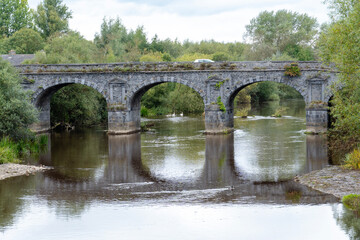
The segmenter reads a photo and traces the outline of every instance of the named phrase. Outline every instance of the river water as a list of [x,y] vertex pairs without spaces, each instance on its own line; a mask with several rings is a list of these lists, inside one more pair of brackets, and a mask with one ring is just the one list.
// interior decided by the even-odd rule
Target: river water
[[126,136],[107,136],[103,128],[86,129],[49,134],[49,151],[28,161],[53,166],[54,170],[29,176],[18,177],[0,181],[0,239],[8,240],[75,239],[236,239],[358,239],[360,223],[356,215],[346,210],[335,198],[300,185],[290,180],[297,175],[328,166],[326,139],[322,136],[305,136],[305,109],[303,101],[288,101],[280,104],[288,109],[282,118],[269,117],[280,103],[271,103],[251,108],[249,118],[235,118],[235,133],[224,136],[204,136],[204,120],[200,117],[178,117],[158,119],[142,119],[152,125],[152,131]]

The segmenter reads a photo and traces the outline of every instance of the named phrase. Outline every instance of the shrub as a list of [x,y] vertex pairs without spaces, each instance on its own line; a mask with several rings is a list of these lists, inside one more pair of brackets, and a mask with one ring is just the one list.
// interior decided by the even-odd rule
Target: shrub
[[16,142],[12,140],[8,137],[3,137],[0,141],[0,164],[9,163],[15,163],[19,162],[19,158],[32,154],[38,154],[45,151],[48,141],[48,135],[40,135],[31,139],[25,140],[21,140]]
[[286,107],[279,107],[272,116],[273,117],[282,117],[282,115],[289,109]]
[[348,169],[360,169],[360,148],[356,148],[358,149],[354,149],[353,152],[349,153],[345,156],[345,158],[343,166],[344,167]]
[[345,206],[346,207],[351,210],[356,211],[360,211],[360,195],[354,194],[350,194],[343,197],[342,201]]
[[217,99],[217,103],[219,107],[220,110],[224,112],[226,112],[226,108],[224,104],[221,100],[221,99],[220,95]]
[[288,64],[284,66],[285,72],[285,76],[294,77],[301,76],[301,71],[298,65],[298,63],[291,63],[289,66]]
[[7,61],[0,59],[0,137],[4,136],[8,136],[15,140],[25,139],[31,137],[30,131],[28,129],[29,125],[36,121],[37,116],[37,112],[35,108],[31,103],[27,92],[25,92],[21,86],[21,82],[22,80],[19,76],[16,69],[10,65]]

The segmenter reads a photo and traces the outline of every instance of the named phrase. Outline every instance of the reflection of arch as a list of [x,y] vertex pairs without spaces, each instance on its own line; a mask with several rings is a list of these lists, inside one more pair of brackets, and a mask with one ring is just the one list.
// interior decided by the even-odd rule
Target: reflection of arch
[[140,132],[136,134],[128,135],[108,135],[109,153],[109,161],[105,171],[105,177],[109,182],[114,183],[124,183],[147,182],[156,182],[161,181],[154,177],[150,172],[143,164],[141,160],[141,137]]
[[233,183],[241,179],[241,175],[236,171],[234,160],[234,133],[226,135],[206,135],[206,146],[205,159],[206,157],[204,168],[201,176],[202,184],[205,185],[219,185],[219,184],[223,186],[228,185],[233,185]]

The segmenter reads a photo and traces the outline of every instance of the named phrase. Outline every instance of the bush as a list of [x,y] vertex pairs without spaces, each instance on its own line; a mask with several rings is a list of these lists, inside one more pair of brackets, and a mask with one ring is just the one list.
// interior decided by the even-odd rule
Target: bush
[[343,197],[342,201],[345,206],[346,207],[351,210],[356,211],[360,211],[360,195],[355,194],[351,194]]
[[284,70],[285,68],[285,76],[294,77],[301,76],[301,71],[297,63],[292,63],[289,65],[285,65]]
[[8,137],[3,137],[0,141],[0,164],[9,163],[16,163],[20,161],[19,158],[33,154],[37,154],[43,152],[48,142],[48,135],[40,135],[31,139],[18,141],[16,142],[12,140]]
[[357,170],[355,169],[360,169],[360,148],[356,148],[358,149],[354,149],[353,152],[349,153],[345,156],[345,158],[343,166],[348,169],[352,169]]
[[16,150],[16,146],[8,139],[10,138],[3,138],[0,142],[0,164],[8,163],[13,162],[18,162]]
[[20,84],[22,80],[19,76],[15,68],[10,65],[7,61],[0,59],[0,137],[7,136],[11,137],[14,140],[26,139],[31,138],[31,133],[28,128],[28,126],[36,121],[37,117],[37,112],[34,106],[30,102],[30,98],[28,94],[23,89]]

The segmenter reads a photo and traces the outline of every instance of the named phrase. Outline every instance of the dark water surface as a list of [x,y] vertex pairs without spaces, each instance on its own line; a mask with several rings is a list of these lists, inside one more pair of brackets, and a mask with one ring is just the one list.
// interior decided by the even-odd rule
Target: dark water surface
[[204,122],[202,118],[181,117],[143,120],[153,123],[152,131],[125,136],[107,136],[104,129],[87,129],[70,132],[52,133],[49,138],[49,151],[36,160],[42,164],[55,167],[52,171],[0,181],[0,239],[37,239],[236,239],[348,239],[357,237],[359,222],[355,215],[343,208],[334,197],[314,191],[291,181],[294,176],[328,166],[326,139],[322,136],[305,136],[305,112],[303,102],[289,101],[281,105],[290,107],[283,118],[269,117],[279,105],[275,102],[259,109],[253,108],[250,113],[252,117],[246,119],[235,118],[235,133],[224,136],[203,136]]

